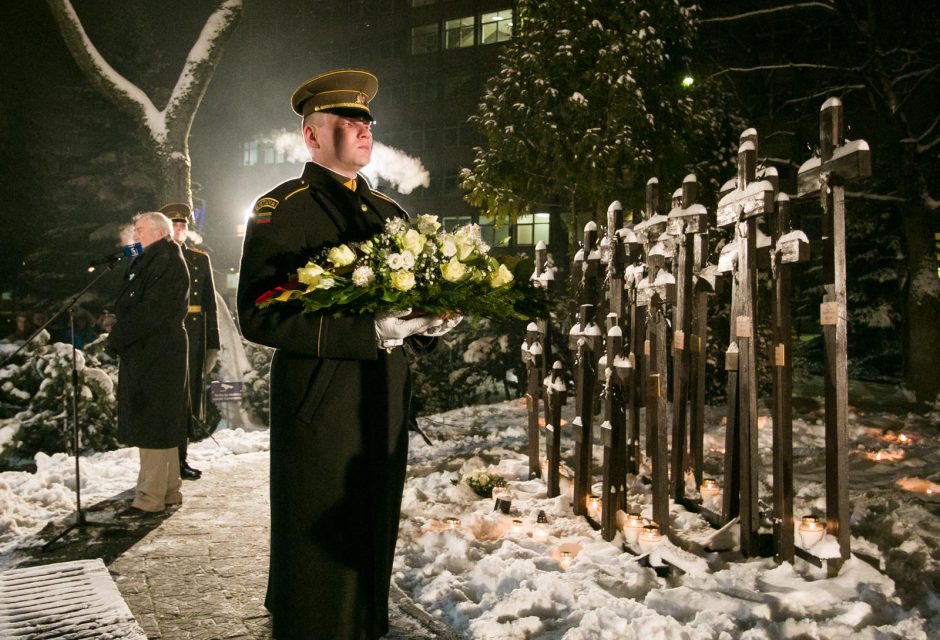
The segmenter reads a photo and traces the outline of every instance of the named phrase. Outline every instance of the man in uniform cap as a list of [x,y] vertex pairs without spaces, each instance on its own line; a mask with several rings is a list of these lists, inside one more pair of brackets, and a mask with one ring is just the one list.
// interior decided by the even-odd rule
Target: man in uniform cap
[[407,458],[410,387],[408,360],[402,345],[407,338],[421,350],[454,324],[434,315],[406,319],[392,314],[334,316],[331,312],[305,314],[299,305],[279,304],[258,308],[258,297],[282,284],[323,247],[365,240],[382,231],[385,220],[408,215],[392,200],[371,188],[359,172],[371,159],[373,118],[369,104],[379,88],[376,76],[364,71],[345,69],[322,74],[302,84],[292,95],[292,109],[302,117],[303,138],[312,158],[299,178],[283,183],[257,200],[244,239],[237,299],[240,327],[248,340],[276,348],[271,370],[271,552],[266,607],[272,612],[274,637],[280,640],[317,638],[367,640],[382,637],[388,630],[388,595]]
[[[185,325],[189,340],[188,372],[189,376],[189,391],[193,416],[205,421],[205,408],[204,404],[205,388],[204,379],[216,364],[220,348],[215,292],[210,258],[206,252],[187,246],[186,242],[190,227],[196,223],[190,207],[187,203],[169,203],[160,209],[173,223],[173,240],[180,246],[189,271],[190,279],[190,296]],[[201,477],[201,471],[190,466],[187,460],[188,439],[184,439],[179,449],[180,476],[184,479],[194,480]],[[195,435],[195,429],[191,418],[188,433],[191,438]]]

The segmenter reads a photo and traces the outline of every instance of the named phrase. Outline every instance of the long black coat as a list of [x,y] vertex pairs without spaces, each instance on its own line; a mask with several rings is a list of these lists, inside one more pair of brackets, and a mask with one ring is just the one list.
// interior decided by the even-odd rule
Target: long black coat
[[163,449],[178,446],[185,440],[190,411],[189,396],[187,382],[187,338],[183,323],[187,311],[189,277],[179,246],[168,238],[153,243],[131,263],[125,275],[124,285],[115,303],[116,322],[109,336],[110,345],[119,354],[118,413],[118,439],[125,444],[144,448]]
[[[203,251],[182,245],[182,251],[190,276],[189,306],[185,324],[189,346],[188,369],[192,415],[203,420],[204,370],[207,349],[220,349],[220,343],[214,283],[209,255]],[[190,436],[195,435],[190,427]]]
[[373,316],[305,315],[298,306],[278,303],[258,310],[256,298],[286,281],[320,247],[365,239],[382,230],[383,219],[406,215],[394,202],[370,190],[361,176],[355,193],[341,184],[333,173],[309,162],[300,178],[284,183],[258,200],[244,240],[238,296],[239,323],[246,339],[276,348],[271,373],[271,553],[266,607],[272,612],[274,637],[280,640],[353,640],[380,638],[388,629],[388,594],[406,465],[410,384],[406,356],[400,347],[389,353],[377,346]]

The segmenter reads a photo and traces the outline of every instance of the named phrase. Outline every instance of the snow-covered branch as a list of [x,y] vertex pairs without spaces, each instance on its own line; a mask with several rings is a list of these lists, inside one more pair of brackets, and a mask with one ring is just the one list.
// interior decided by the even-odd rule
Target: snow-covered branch
[[884,194],[879,194],[867,192],[855,192],[845,191],[845,197],[860,200],[887,202],[897,202],[899,203],[908,202],[911,199],[896,195]]
[[835,6],[827,2],[804,2],[774,7],[731,15],[704,19],[700,21],[702,24],[713,23],[723,23],[754,18],[791,11],[809,9],[820,9],[834,13],[836,12]]
[[81,70],[102,94],[114,102],[120,108],[142,118],[150,127],[155,138],[157,134],[153,127],[165,130],[162,116],[145,92],[129,81],[108,63],[90,40],[78,16],[69,0],[48,0],[49,6],[67,47]]
[[829,87],[813,94],[787,100],[781,103],[779,108],[783,108],[792,105],[800,105],[807,102],[815,104],[822,98],[827,98],[833,95],[844,97],[846,93],[856,90],[863,90],[867,86],[863,84],[848,84],[834,87]]
[[836,65],[832,65],[813,63],[788,63],[784,64],[778,64],[760,65],[752,67],[727,67],[713,74],[708,77],[712,78],[729,73],[744,73],[759,72],[781,70],[807,69],[830,71],[834,71],[842,73],[850,72],[855,73],[859,69],[855,67],[844,67]]

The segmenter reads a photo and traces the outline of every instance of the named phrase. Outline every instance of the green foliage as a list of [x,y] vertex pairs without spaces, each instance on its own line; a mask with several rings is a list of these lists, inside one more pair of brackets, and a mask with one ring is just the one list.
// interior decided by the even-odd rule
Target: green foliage
[[727,158],[701,155],[700,149],[730,150],[725,142],[729,112],[721,103],[721,94],[706,80],[684,88],[681,81],[688,71],[696,34],[691,7],[648,0],[626,3],[613,0],[582,0],[572,3],[546,3],[535,0],[521,0],[516,6],[515,35],[500,59],[500,72],[488,82],[478,114],[471,118],[483,134],[485,145],[477,149],[472,168],[463,170],[463,188],[468,191],[467,200],[503,222],[530,210],[537,203],[554,202],[589,212],[626,192],[636,200],[624,205],[639,207],[646,178],[656,175],[663,184],[678,184],[684,172],[703,169]]

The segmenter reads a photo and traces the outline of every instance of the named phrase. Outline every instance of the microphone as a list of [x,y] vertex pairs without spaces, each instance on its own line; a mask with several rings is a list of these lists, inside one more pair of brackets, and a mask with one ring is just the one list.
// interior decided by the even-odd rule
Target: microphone
[[97,266],[110,265],[124,258],[133,258],[141,254],[143,250],[140,243],[134,243],[129,245],[124,245],[121,250],[94,260],[90,261],[88,271],[93,272]]

